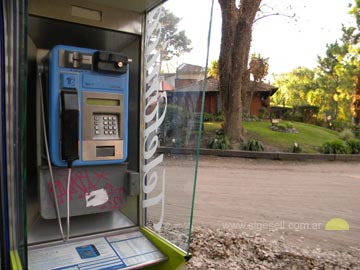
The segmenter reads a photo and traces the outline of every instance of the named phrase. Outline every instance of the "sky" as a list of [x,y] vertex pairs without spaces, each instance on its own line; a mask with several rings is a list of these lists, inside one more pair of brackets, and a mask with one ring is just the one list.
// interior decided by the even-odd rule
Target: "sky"
[[[271,16],[257,21],[254,25],[251,52],[256,54],[260,53],[261,57],[269,58],[269,75],[267,79],[271,80],[271,74],[276,74],[288,72],[297,67],[302,66],[314,69],[318,55],[323,56],[326,50],[326,44],[332,43],[341,37],[341,24],[349,25],[353,19],[348,14],[350,0],[263,0],[263,10],[283,13],[287,15],[297,14],[292,18],[285,16]],[[192,41],[193,50],[178,59],[171,65],[175,66],[183,63],[187,63],[205,66],[207,41],[211,4],[211,0],[169,0],[165,4],[166,8],[170,9],[174,14],[182,19],[179,24],[179,30],[185,30],[186,34]],[[221,11],[217,0],[215,0],[212,26],[209,62],[218,59],[220,49],[221,31]]]

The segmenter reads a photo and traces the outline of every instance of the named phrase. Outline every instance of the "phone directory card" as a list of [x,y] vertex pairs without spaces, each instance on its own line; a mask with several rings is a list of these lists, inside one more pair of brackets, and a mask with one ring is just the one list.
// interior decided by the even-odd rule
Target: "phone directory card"
[[67,269],[65,270],[97,270],[134,269],[142,266],[154,264],[168,259],[139,231],[129,233],[107,237],[103,237],[69,243],[64,243],[52,246],[30,249],[28,254],[29,258],[29,270],[46,270],[48,269],[59,270]]

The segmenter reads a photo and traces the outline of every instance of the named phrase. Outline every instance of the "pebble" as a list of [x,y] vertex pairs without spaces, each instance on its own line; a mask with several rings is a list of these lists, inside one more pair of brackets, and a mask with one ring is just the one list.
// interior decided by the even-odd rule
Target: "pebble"
[[[347,250],[324,250],[318,247],[314,249],[292,246],[282,237],[277,241],[270,241],[260,234],[253,237],[241,232],[222,229],[213,229],[206,227],[195,227],[192,234],[191,251],[193,257],[187,264],[183,270],[241,270],[256,269],[263,270],[288,269],[293,270],[328,269],[342,269],[360,270],[360,249],[357,247],[351,247]],[[303,236],[297,240],[304,241]]]

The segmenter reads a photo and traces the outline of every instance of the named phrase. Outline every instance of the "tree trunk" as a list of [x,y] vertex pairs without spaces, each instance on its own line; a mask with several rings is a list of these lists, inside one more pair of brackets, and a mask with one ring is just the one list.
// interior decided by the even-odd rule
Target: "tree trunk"
[[351,109],[353,113],[353,120],[355,125],[358,126],[360,123],[360,75],[358,75],[356,79],[356,83],[355,88],[353,94],[352,100]]
[[222,100],[225,121],[224,124],[225,134],[235,142],[239,142],[243,140],[242,116],[242,110],[244,107],[246,99],[246,92],[249,86],[250,76],[248,68],[249,53],[250,49],[252,33],[252,27],[255,17],[260,5],[261,0],[240,0],[240,8],[236,7],[236,0],[219,0],[222,12],[222,35],[219,62],[219,69],[220,89]]

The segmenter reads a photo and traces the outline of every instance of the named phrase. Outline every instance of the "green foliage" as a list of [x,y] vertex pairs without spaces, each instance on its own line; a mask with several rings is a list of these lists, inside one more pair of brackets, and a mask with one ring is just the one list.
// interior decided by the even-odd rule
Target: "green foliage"
[[219,113],[204,113],[204,122],[222,122],[224,119],[223,113],[221,112],[217,112]]
[[226,150],[230,148],[230,141],[228,137],[224,135],[216,135],[215,137],[211,139],[208,143],[208,147],[212,149],[215,149]]
[[[360,103],[360,51],[359,47],[360,33],[360,0],[354,0],[349,7],[349,13],[353,18],[350,25],[342,25],[342,36],[338,38],[324,48],[325,53],[323,57],[318,56],[318,66],[314,69],[309,69],[305,67],[299,67],[287,73],[281,74],[275,76],[275,85],[279,87],[277,91],[272,97],[272,104],[284,107],[289,106],[315,106],[319,108],[317,114],[320,119],[315,119],[316,115],[310,113],[306,116],[302,115],[293,115],[287,120],[302,121],[310,123],[328,123],[330,127],[340,132],[345,127],[337,128],[338,120],[349,124],[354,120],[356,124],[360,123],[360,109],[355,105]],[[360,133],[358,129],[354,131],[355,136],[359,138]]]
[[254,81],[259,82],[261,82],[265,77],[268,73],[269,65],[269,58],[265,58],[263,57],[259,54],[252,54],[250,58],[250,62],[249,67],[250,72],[253,76]]
[[277,125],[276,123],[276,127],[281,131],[286,131],[287,129],[287,128],[286,124],[282,123],[278,123]]
[[173,13],[165,8],[161,10],[163,12],[160,21],[162,26],[160,40],[158,49],[160,50],[162,56],[162,60],[166,61],[170,60],[175,56],[179,56],[185,52],[189,52],[193,49],[189,46],[191,45],[191,41],[186,35],[184,30],[180,31],[178,29],[178,25],[181,19],[173,14]]
[[333,141],[327,142],[323,144],[321,148],[321,152],[325,154],[347,154],[351,151],[349,147],[344,141],[339,140],[335,140]]
[[287,122],[283,121],[282,122],[273,124],[269,127],[274,131],[284,132],[293,133],[297,133],[297,131],[293,124],[291,122]]
[[208,113],[204,113],[203,120],[205,122],[214,122],[213,114]]
[[347,140],[354,139],[355,135],[354,137],[354,134],[351,129],[345,128],[347,129],[345,129],[341,132],[339,134],[340,139],[347,141]]
[[285,122],[286,127],[287,129],[291,129],[295,127],[294,126],[293,124],[289,122]]
[[346,142],[346,143],[350,149],[350,153],[353,154],[360,154],[360,140],[358,139],[351,139],[347,141]]
[[266,108],[262,107],[261,107],[259,111],[259,113],[258,118],[262,120],[265,119],[266,119],[267,115],[267,111]]
[[[160,126],[159,136],[162,142],[166,144],[177,145],[177,146],[183,141],[184,131],[184,127],[188,120],[188,113],[184,112],[183,108],[179,106],[173,105],[167,105],[167,109],[163,124]],[[161,114],[165,107],[160,107],[160,114]]]
[[353,127],[352,125],[352,129],[351,127],[353,133],[355,137],[355,138],[360,139],[360,126],[358,126],[354,125]]
[[307,93],[312,90],[317,89],[317,83],[315,79],[315,73],[313,70],[303,67],[299,67],[288,73],[286,73],[275,76],[275,83],[279,88],[276,93],[272,96],[272,100],[275,105],[282,106],[291,106],[312,105],[316,105],[307,101]]
[[337,121],[331,121],[329,124],[331,129],[340,132],[347,128],[349,125],[349,123],[344,121],[339,120]]
[[[339,133],[329,129],[317,126],[296,122],[292,123],[294,127],[299,133],[289,133],[275,132],[270,129],[268,121],[244,121],[243,124],[245,130],[248,137],[260,140],[265,145],[270,147],[276,151],[288,152],[290,147],[296,142],[300,145],[304,153],[318,153],[322,145],[326,142],[335,140],[339,138]],[[216,130],[221,129],[221,123],[215,122],[204,123],[204,134],[208,134],[207,138],[212,137]]]
[[219,69],[218,60],[213,60],[215,61],[212,61],[210,66],[208,70],[208,76],[210,76],[216,79],[219,79]]
[[242,147],[243,150],[248,151],[264,151],[264,146],[261,141],[260,141],[253,139],[249,139]]
[[303,106],[297,106],[293,109],[295,113],[299,112],[302,118],[302,122],[314,124],[316,121],[317,115],[319,111],[319,107],[318,106],[307,105]]
[[301,146],[297,143],[295,142],[290,148],[290,152],[293,153],[301,153],[303,150]]
[[270,108],[271,119],[272,118],[279,118],[288,120],[293,110],[291,107],[287,107],[271,105]]
[[305,153],[317,153],[322,144],[326,142],[338,139],[338,132],[329,129],[307,124],[296,122],[292,122],[294,128],[299,132],[295,133],[275,132],[269,128],[269,122],[253,121],[249,122],[243,122],[243,125],[247,133],[248,137],[255,138],[262,141],[266,145],[270,146],[274,149],[278,149],[280,151],[288,152],[291,145],[296,142],[300,145]]
[[335,43],[327,45],[326,54],[325,58],[318,57],[317,79],[322,96],[322,100],[319,101],[320,113],[326,114],[326,117],[330,117],[334,121],[342,120],[349,121],[351,120],[350,107],[350,101],[353,88],[352,83],[352,78],[345,74],[346,69],[343,65],[340,60],[344,55],[345,51],[341,44],[336,41]]
[[287,115],[285,119],[292,121],[299,122],[304,122],[303,119],[303,117],[300,112],[294,112],[294,113]]
[[250,121],[248,122],[253,121],[261,121],[257,115],[250,115],[246,114],[248,115],[243,115],[243,121]]

